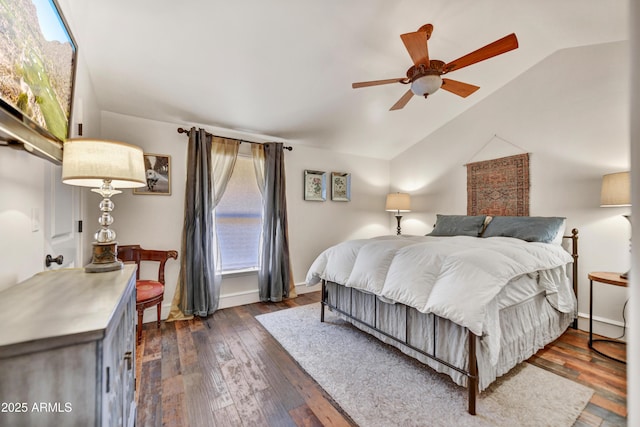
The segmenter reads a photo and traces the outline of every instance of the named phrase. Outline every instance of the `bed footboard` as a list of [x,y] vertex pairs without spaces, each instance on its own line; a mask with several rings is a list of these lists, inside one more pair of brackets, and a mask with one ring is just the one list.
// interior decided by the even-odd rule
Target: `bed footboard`
[[325,319],[325,307],[337,312],[346,317],[383,335],[394,341],[435,361],[466,376],[468,380],[468,412],[472,415],[476,415],[476,402],[478,391],[478,373],[476,347],[476,335],[467,330],[468,340],[468,371],[447,361],[435,355],[436,345],[436,340],[435,327],[432,342],[433,353],[428,352],[414,346],[407,340],[407,333],[403,340],[377,327],[378,321],[376,311],[373,323],[368,322],[352,314],[329,302],[327,284],[323,279],[321,294],[321,308],[320,319],[322,323]]

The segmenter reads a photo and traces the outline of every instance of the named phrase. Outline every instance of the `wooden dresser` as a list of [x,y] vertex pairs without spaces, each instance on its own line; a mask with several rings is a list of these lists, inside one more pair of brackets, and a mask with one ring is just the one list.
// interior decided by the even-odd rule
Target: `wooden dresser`
[[0,426],[133,426],[135,422],[135,265],[125,265],[124,270],[101,273],[86,273],[81,269],[67,269],[43,272],[0,293]]

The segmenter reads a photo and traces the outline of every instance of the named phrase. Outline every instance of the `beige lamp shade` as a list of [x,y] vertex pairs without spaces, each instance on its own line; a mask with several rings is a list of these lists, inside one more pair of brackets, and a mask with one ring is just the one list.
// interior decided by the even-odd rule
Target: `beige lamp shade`
[[400,192],[387,194],[386,203],[385,211],[402,212],[410,212],[411,208],[410,195],[406,193],[401,193]]
[[64,142],[63,153],[62,178],[63,183],[76,186],[93,187],[102,187],[104,180],[110,180],[113,188],[136,188],[146,185],[146,180],[143,150],[136,146],[122,142],[90,139],[72,139]]
[[601,207],[614,207],[631,206],[631,197],[630,174],[629,172],[618,172],[620,173],[615,173],[604,175],[602,180],[601,197]]

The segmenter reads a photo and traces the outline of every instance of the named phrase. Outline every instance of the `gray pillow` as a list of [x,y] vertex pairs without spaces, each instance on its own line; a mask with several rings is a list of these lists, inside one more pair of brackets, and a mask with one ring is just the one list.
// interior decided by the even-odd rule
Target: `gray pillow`
[[565,218],[561,217],[535,217],[513,216],[495,216],[487,226],[482,237],[492,237],[497,236],[517,238],[529,242],[537,242],[552,243],[565,223]]
[[486,215],[473,216],[457,215],[445,215],[437,214],[437,218],[434,230],[427,235],[434,236],[460,236],[458,235],[478,237],[482,231],[486,217]]

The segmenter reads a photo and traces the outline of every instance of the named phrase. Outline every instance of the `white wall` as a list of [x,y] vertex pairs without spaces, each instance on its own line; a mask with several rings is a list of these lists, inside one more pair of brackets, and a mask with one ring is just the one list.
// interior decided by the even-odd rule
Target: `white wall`
[[42,270],[43,266],[44,248],[43,228],[36,232],[32,232],[31,221],[32,209],[36,210],[37,220],[41,222],[40,216],[44,209],[44,172],[45,160],[32,156],[25,152],[4,147],[0,147],[0,239],[3,243],[0,247],[0,291],[21,281]]
[[[349,238],[369,237],[389,233],[388,215],[384,210],[384,199],[388,189],[389,161],[336,153],[291,143],[295,150],[285,152],[290,246],[295,284],[302,285],[308,268],[318,254],[328,246]],[[173,249],[180,251],[184,204],[185,166],[187,135],[177,133],[177,127],[190,128],[192,124],[159,122],[103,111],[101,133],[104,138],[125,141],[142,147],[146,153],[171,155],[171,196],[135,195],[129,190],[113,198],[116,207],[113,213],[115,220],[112,228],[116,231],[119,244],[141,244],[144,248]],[[312,202],[303,200],[302,178],[305,169],[352,173],[352,202]],[[221,293],[221,307],[258,301],[256,274],[224,278]],[[179,262],[170,261],[167,265],[167,285],[163,307],[163,317],[168,314],[179,271]],[[244,134],[226,129],[195,125],[217,135],[260,141],[268,140],[265,136]],[[98,195],[92,195],[95,203],[94,214],[89,217],[97,217]],[[153,313],[149,312],[146,321],[153,321]],[[306,287],[299,286],[299,291],[306,291]]]
[[[637,404],[640,400],[640,382],[636,380],[640,375],[640,330],[637,326],[640,322],[640,290],[638,276],[635,272],[640,271],[640,252],[636,243],[632,251],[632,260],[633,264],[631,278],[630,292],[631,296],[630,307],[630,323],[635,326],[630,331],[629,347],[627,352],[628,368],[627,374],[628,394],[627,401],[632,403],[628,405],[628,425],[633,426],[640,425],[640,408]],[[630,9],[631,44],[630,48],[631,56],[631,98],[630,117],[638,117],[640,112],[640,4],[636,2],[631,2]],[[640,193],[636,189],[640,188],[640,131],[640,121],[632,120],[630,128],[632,176],[632,203],[636,206],[640,206]],[[640,242],[640,227],[635,226],[633,230],[633,242]],[[634,224],[640,224],[640,216],[637,209],[633,211],[632,220]]]
[[[413,210],[403,221],[403,232],[421,234],[430,231],[437,213],[452,214],[466,214],[466,162],[530,152],[530,215],[567,216],[569,229],[576,227],[580,231],[579,284],[579,312],[588,316],[588,271],[626,271],[630,264],[629,245],[630,225],[621,215],[631,211],[624,208],[599,208],[601,176],[607,173],[629,170],[628,59],[628,43],[620,42],[558,51],[393,160],[391,164],[391,187],[412,193]],[[606,321],[595,325],[596,332],[619,335],[621,331],[617,326],[622,322],[622,308],[627,297],[626,289],[594,284],[594,315]],[[616,64],[615,78],[605,67],[594,66],[594,58],[601,64]],[[586,329],[587,323],[582,320],[579,326]],[[438,102],[435,97],[426,102]],[[438,96],[452,96],[446,92]]]
[[[45,212],[45,180],[48,176],[47,171],[49,161],[6,147],[0,147],[0,242],[0,290],[16,284],[45,269],[44,261],[45,253],[45,229],[43,216]],[[75,100],[82,98],[85,127],[85,136],[99,137],[99,113],[90,79],[80,50],[76,74]],[[87,263],[89,259],[91,236],[85,236],[84,259],[79,260],[80,265]],[[77,136],[75,121],[72,136]],[[39,227],[32,227],[32,222],[38,223]]]

